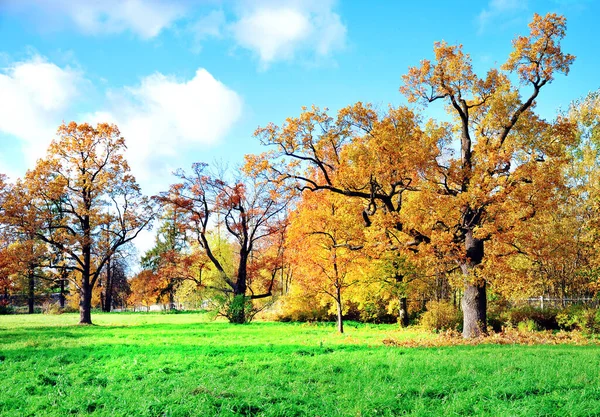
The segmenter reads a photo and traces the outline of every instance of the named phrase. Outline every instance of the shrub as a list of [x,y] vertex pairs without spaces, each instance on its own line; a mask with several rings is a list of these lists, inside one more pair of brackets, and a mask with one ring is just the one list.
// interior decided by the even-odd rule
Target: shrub
[[323,306],[317,309],[317,308],[302,310],[294,310],[283,313],[276,316],[276,320],[282,322],[304,322],[327,321],[333,321],[337,318],[329,312],[329,306]]
[[571,306],[566,308],[557,314],[557,322],[560,328],[566,330],[579,330],[583,332],[593,334],[600,333],[600,310],[579,305],[578,305],[576,306]]
[[55,315],[64,313],[63,312],[63,311],[58,303],[54,303],[47,301],[42,304],[42,312],[45,314],[51,314]]
[[0,304],[0,315],[14,314],[15,312],[14,307],[6,304]]
[[398,318],[394,315],[388,312],[388,306],[384,299],[378,299],[376,300],[369,300],[362,304],[359,315],[358,319],[362,322],[373,323],[396,323]]
[[426,305],[426,311],[421,316],[420,321],[420,325],[429,330],[438,331],[452,329],[458,329],[462,322],[462,315],[460,311],[450,303],[446,301],[429,301]]
[[500,319],[505,327],[515,327],[519,328],[520,323],[526,323],[520,327],[529,328],[533,330],[557,330],[559,327],[556,319],[557,311],[553,309],[547,309],[543,310],[529,306],[522,307],[512,308],[501,313],[500,315]]
[[519,322],[516,329],[522,332],[526,332],[539,331],[540,327],[538,325],[534,320],[530,319],[526,319],[526,320]]

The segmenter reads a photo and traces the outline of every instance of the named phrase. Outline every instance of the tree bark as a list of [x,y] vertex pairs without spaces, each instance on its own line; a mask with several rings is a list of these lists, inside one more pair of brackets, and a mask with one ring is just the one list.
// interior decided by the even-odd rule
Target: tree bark
[[65,307],[65,280],[61,278],[60,283],[59,303],[61,309],[64,309]]
[[473,269],[482,262],[484,251],[484,245],[482,240],[474,238],[471,229],[466,234],[465,241],[466,257],[466,261],[460,265],[462,272],[465,277],[465,285],[464,292],[461,304],[463,312],[463,338],[473,338],[478,337],[487,333],[487,320],[486,313],[487,309],[486,286],[486,282],[473,282]]
[[80,300],[79,304],[80,314],[80,320],[79,324],[86,325],[92,324],[91,317],[92,286],[90,280],[91,258],[91,238],[89,217],[85,216],[83,224],[84,234],[84,243],[82,246],[83,262],[82,279],[80,293]]
[[405,297],[400,297],[399,300],[399,323],[400,323],[402,327],[406,327],[409,325],[409,321],[407,305],[407,298]]
[[84,325],[92,325],[91,316],[91,308],[92,290],[90,285],[87,282],[84,286],[83,284],[80,291],[80,301],[79,305],[80,315],[80,320],[79,324]]
[[231,304],[229,307],[229,315],[228,320],[229,318],[230,323],[238,324],[242,324],[246,323],[246,317],[245,310],[246,298],[244,294],[235,294],[234,292],[234,296]]
[[110,312],[112,307],[112,296],[113,288],[112,277],[111,262],[110,257],[107,261],[106,266],[107,270],[106,271],[106,276],[105,293],[103,307],[103,312]]
[[32,269],[28,271],[27,278],[28,287],[27,298],[28,314],[33,314],[35,305],[35,275]]
[[35,276],[34,271],[30,269],[28,273],[28,314],[33,314],[34,312],[35,294]]
[[342,307],[341,290],[340,286],[336,286],[336,293],[337,315],[337,329],[339,333],[343,334],[344,332],[343,320],[342,313]]
[[246,323],[246,314],[245,310],[246,302],[246,298],[245,294],[247,289],[247,263],[249,252],[242,250],[240,253],[240,258],[238,268],[237,280],[233,289],[233,298],[228,318],[231,323],[240,324]]

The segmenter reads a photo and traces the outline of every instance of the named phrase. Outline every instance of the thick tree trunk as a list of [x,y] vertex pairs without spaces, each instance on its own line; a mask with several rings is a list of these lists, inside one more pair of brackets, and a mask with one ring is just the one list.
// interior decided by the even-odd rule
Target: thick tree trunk
[[35,276],[33,270],[30,270],[28,274],[28,314],[33,314],[34,312],[35,294]]
[[337,329],[339,333],[343,333],[344,331],[343,319],[342,312],[342,303],[341,292],[341,288],[338,286],[336,289],[336,294],[337,316]]
[[246,304],[247,276],[247,261],[249,252],[241,250],[237,278],[233,294],[234,298],[233,298],[228,317],[231,323],[240,324],[245,324],[247,319],[245,310]]
[[481,282],[473,282],[473,269],[482,262],[484,251],[484,245],[482,240],[473,237],[471,230],[466,233],[465,246],[467,258],[465,262],[460,265],[462,272],[465,277],[465,285],[464,292],[461,304],[463,312],[463,338],[473,338],[478,337],[487,333],[487,319],[486,315],[487,309],[486,286],[485,281]]
[[246,323],[246,314],[245,310],[246,298],[244,294],[235,294],[234,292],[234,297],[229,307],[229,311],[228,318],[231,323],[238,324],[242,324]]
[[487,333],[486,314],[487,305],[486,294],[486,286],[485,282],[483,284],[479,285],[468,283],[465,286],[462,302],[463,318],[463,338],[471,338],[478,337]]
[[399,322],[402,327],[406,327],[409,325],[409,321],[407,305],[407,298],[405,297],[400,297],[399,300]]

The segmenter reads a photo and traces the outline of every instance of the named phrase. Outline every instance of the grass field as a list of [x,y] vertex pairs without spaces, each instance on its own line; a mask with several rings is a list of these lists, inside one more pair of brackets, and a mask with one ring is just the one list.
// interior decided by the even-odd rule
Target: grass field
[[240,326],[208,321],[202,314],[94,314],[95,327],[78,327],[76,315],[44,316],[0,316],[0,416],[62,416],[75,415],[120,416],[308,416],[487,415],[491,416],[600,415],[600,348],[596,346],[460,346],[440,348],[404,348],[383,346],[382,340],[388,337],[401,338],[424,337],[415,330],[399,330],[394,326],[348,325],[346,335],[336,335],[333,326],[272,323],[256,323]]

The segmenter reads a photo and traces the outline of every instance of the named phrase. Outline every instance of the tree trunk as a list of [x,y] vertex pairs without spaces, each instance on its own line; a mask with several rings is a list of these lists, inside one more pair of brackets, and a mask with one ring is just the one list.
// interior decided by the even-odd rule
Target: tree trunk
[[[84,242],[82,246],[83,263],[82,278],[79,307],[80,311],[80,320],[79,324],[86,325],[92,325],[91,316],[92,284],[90,281],[91,259],[91,242],[92,242],[89,216],[84,216],[82,226],[83,226]],[[85,207],[89,208],[91,206],[87,203]]]
[[35,271],[31,270],[28,273],[28,314],[33,314],[34,312],[35,294],[35,277],[34,272]]
[[246,298],[244,294],[235,294],[234,292],[234,296],[230,306],[229,307],[229,311],[228,318],[231,323],[238,324],[242,324],[246,323],[246,316],[245,312]]
[[110,257],[107,261],[106,268],[107,268],[106,273],[105,295],[104,297],[103,312],[110,312],[112,307],[112,296],[113,288],[112,275]]
[[337,328],[338,332],[342,334],[344,331],[343,323],[342,310],[341,288],[338,286],[336,289],[336,293],[337,315]]
[[229,311],[228,318],[231,323],[240,324],[246,323],[246,316],[245,312],[246,302],[246,298],[245,294],[247,289],[247,262],[249,251],[240,251],[240,258],[238,268],[237,280],[235,284],[232,303],[229,307]]
[[92,290],[88,282],[81,287],[80,293],[80,301],[79,305],[80,315],[80,320],[79,324],[88,325],[92,324],[91,317],[91,308],[92,294]]
[[407,305],[407,298],[405,297],[400,297],[399,300],[399,323],[400,323],[402,327],[406,327],[409,325],[409,321]]
[[487,309],[486,286],[485,281],[481,282],[474,282],[473,269],[480,264],[483,258],[484,250],[484,245],[482,240],[473,237],[471,229],[466,233],[465,246],[467,258],[460,266],[465,279],[465,285],[464,292],[461,304],[463,312],[463,338],[473,338],[478,337],[487,333],[487,320],[486,313]]
[[486,314],[487,303],[486,296],[486,282],[480,285],[468,283],[465,286],[462,302],[463,318],[463,338],[471,338],[478,337],[487,333]]
[[65,294],[64,296],[65,290],[65,280],[61,278],[60,283],[59,303],[61,309],[64,309],[65,307]]

